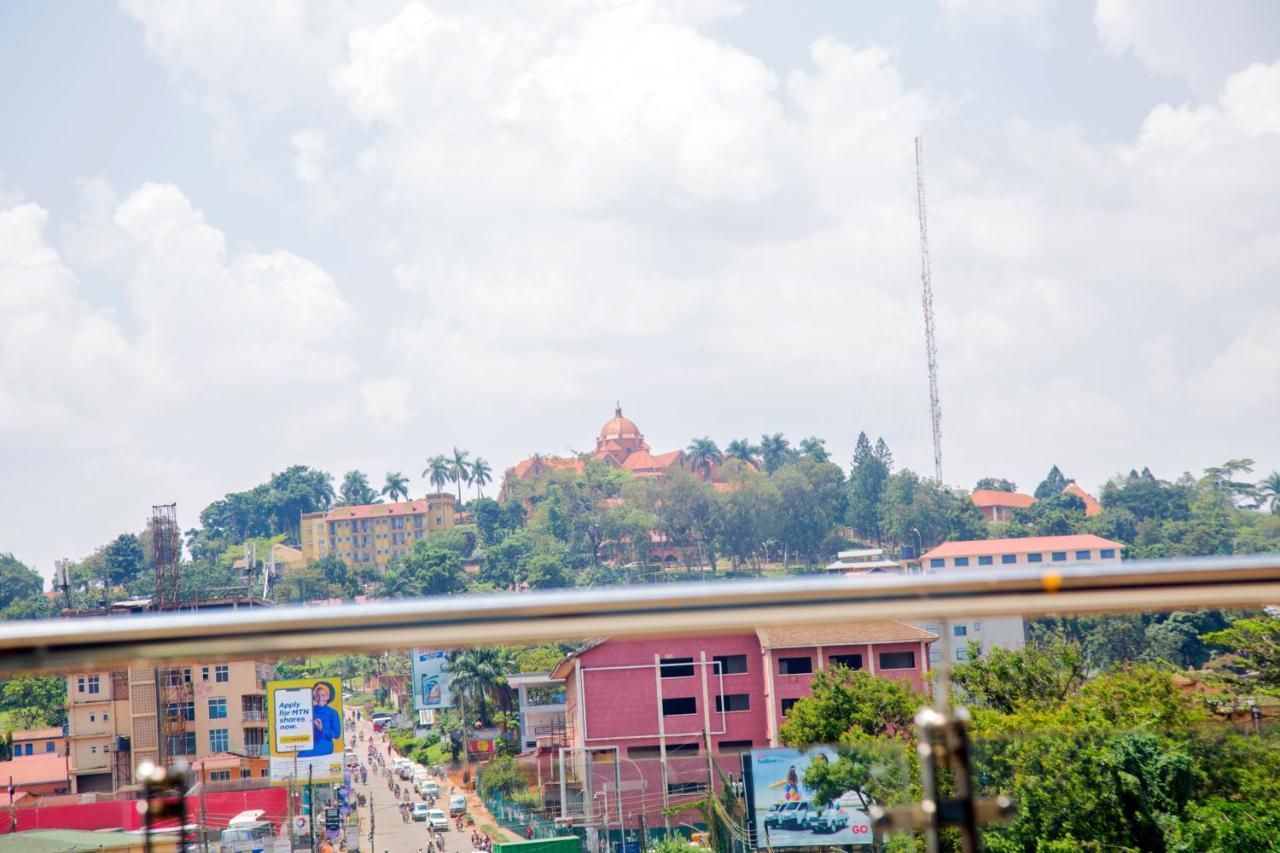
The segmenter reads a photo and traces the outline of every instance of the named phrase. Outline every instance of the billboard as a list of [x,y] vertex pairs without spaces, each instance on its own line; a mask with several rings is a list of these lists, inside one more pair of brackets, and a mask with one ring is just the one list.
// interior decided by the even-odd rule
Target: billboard
[[412,672],[414,686],[415,706],[418,710],[431,710],[452,707],[453,699],[449,686],[448,651],[423,649],[414,650]]
[[337,678],[314,678],[268,682],[267,689],[269,714],[270,778],[274,781],[288,781],[341,782],[343,778],[343,762],[345,746],[341,681]]
[[805,751],[783,748],[752,750],[748,759],[750,782],[748,800],[756,847],[826,847],[873,844],[873,836],[862,796],[858,791],[847,792],[835,802],[821,808],[813,803],[812,791],[803,783],[805,773],[815,761],[834,762],[836,757],[835,751],[825,747],[816,747]]

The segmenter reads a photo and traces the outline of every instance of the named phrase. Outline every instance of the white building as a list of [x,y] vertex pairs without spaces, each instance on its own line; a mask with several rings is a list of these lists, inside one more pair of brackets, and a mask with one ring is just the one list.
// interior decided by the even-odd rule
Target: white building
[[550,672],[513,674],[507,676],[507,684],[518,691],[520,723],[521,751],[536,749],[540,740],[562,744],[566,742],[565,701],[565,685],[563,680],[552,678]]

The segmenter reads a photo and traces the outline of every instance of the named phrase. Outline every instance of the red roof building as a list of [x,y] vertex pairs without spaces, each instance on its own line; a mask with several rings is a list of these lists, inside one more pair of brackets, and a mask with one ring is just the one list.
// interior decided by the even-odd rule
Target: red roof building
[[1024,567],[1045,564],[1093,563],[1119,561],[1124,545],[1092,534],[975,540],[945,542],[922,555],[922,565],[927,569],[936,570],[946,568],[975,568],[999,565]]
[[[1021,493],[986,489],[976,489],[970,495],[971,500],[979,509],[985,520],[993,522],[1011,521],[1015,510],[1028,508],[1037,502],[1033,496]],[[1096,499],[1076,483],[1072,482],[1063,489],[1063,493],[1072,495],[1081,499],[1085,506],[1085,516],[1092,517],[1102,512],[1102,506]]]

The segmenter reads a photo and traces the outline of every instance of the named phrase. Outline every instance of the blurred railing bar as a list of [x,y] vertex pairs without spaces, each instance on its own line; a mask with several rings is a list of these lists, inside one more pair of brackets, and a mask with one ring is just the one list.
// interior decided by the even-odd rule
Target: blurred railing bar
[[333,650],[379,650],[417,646],[446,647],[614,636],[713,634],[780,625],[815,624],[874,619],[905,619],[920,622],[1020,614],[1030,616],[1070,613],[1257,607],[1280,602],[1280,553],[1266,555],[1125,562],[1120,564],[1001,570],[952,569],[924,576],[795,577],[773,580],[721,581],[485,595],[463,595],[322,606],[298,606],[11,622],[0,624],[0,672],[80,669],[122,664],[134,660],[177,660],[288,656]]

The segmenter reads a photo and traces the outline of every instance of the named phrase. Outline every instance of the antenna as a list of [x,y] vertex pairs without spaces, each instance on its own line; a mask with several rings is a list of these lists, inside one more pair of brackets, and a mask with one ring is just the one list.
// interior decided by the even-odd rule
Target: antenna
[[921,256],[922,302],[924,320],[935,473],[937,483],[942,483],[941,416],[937,384],[937,351],[927,227],[922,138],[917,136],[914,141],[916,172],[916,184]]
[[156,573],[156,586],[154,610],[176,610],[179,594],[179,578],[180,542],[176,518],[176,504],[153,506],[151,523],[153,560]]

